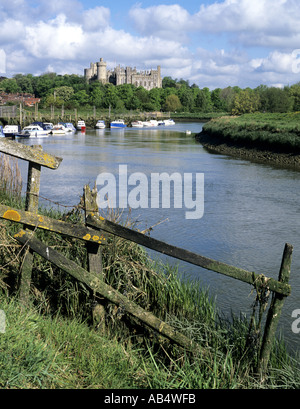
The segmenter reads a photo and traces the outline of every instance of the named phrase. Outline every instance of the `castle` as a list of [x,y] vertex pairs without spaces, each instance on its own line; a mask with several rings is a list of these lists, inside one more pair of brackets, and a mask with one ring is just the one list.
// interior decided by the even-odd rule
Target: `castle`
[[155,88],[162,88],[161,67],[159,66],[154,70],[139,72],[135,68],[127,67],[126,68],[120,67],[120,65],[112,70],[107,70],[107,63],[100,57],[100,61],[96,63],[91,63],[89,68],[84,69],[84,76],[87,81],[92,81],[96,80],[101,82],[104,84],[111,83],[115,85],[129,84],[133,84],[137,87],[141,86],[148,90]]

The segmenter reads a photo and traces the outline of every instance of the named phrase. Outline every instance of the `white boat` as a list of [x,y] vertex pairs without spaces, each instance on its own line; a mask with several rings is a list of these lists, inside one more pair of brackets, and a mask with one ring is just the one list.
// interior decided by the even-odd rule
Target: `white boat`
[[3,134],[4,132],[5,137],[14,137],[17,133],[21,132],[21,128],[20,125],[5,125],[3,129]]
[[142,122],[144,127],[150,127],[153,125],[149,122],[151,121],[144,121]]
[[105,121],[103,120],[98,120],[95,126],[97,129],[104,129],[105,127]]
[[65,123],[64,126],[66,128],[66,132],[75,132],[76,130],[76,129],[73,124],[74,123]]
[[77,130],[85,131],[86,129],[85,121],[81,120],[80,119],[77,123]]
[[53,124],[52,123],[44,122],[43,125],[43,129],[47,130],[49,135],[50,134],[51,134],[53,128]]
[[167,126],[171,125],[175,125],[175,123],[173,119],[166,119],[168,120],[164,120],[165,125]]
[[151,120],[149,121],[150,125],[150,126],[154,126],[154,127],[158,126],[158,121],[156,120]]
[[120,119],[119,120],[115,120],[110,123],[110,128],[125,128],[126,126],[125,122],[123,121],[125,120]]
[[142,128],[144,126],[142,121],[135,121],[133,122],[132,122],[131,126],[134,127]]
[[16,134],[15,137],[20,138],[18,137],[31,138],[41,138],[48,137],[48,131],[43,129],[43,128],[38,125],[31,125],[24,127],[22,131]]
[[52,131],[52,135],[62,135],[66,134],[67,131],[65,126],[62,124],[57,124],[53,126]]

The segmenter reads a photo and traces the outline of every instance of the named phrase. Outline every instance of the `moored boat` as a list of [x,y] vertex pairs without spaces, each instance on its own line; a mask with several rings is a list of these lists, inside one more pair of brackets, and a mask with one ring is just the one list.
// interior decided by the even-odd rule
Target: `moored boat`
[[142,121],[135,121],[133,122],[132,122],[131,126],[134,127],[142,128],[144,126]]
[[67,131],[65,126],[63,124],[59,123],[59,124],[54,125],[52,129],[52,135],[62,135],[66,134]]
[[110,123],[110,128],[125,128],[127,126],[124,121],[125,120],[120,119],[119,120],[115,120]]
[[167,126],[171,125],[175,125],[175,123],[173,119],[166,119],[168,120],[164,120],[165,125]]
[[14,137],[17,133],[21,132],[21,128],[20,125],[5,125],[3,129],[3,134],[4,132],[5,137]]
[[76,130],[75,125],[74,127],[73,123],[69,122],[67,123],[65,123],[63,124],[65,128],[66,132],[75,132]]
[[85,121],[81,120],[80,119],[77,123],[77,130],[79,130],[83,132],[86,130],[86,126]]
[[15,137],[20,138],[18,137],[31,138],[41,138],[48,137],[48,132],[38,125],[31,125],[24,127],[22,131],[16,134]]
[[50,135],[51,133],[53,128],[53,124],[52,123],[44,122],[43,125],[43,129],[47,130]]
[[150,125],[151,126],[155,127],[158,126],[158,121],[156,120],[151,120],[149,121]]
[[144,121],[142,122],[144,127],[151,127],[152,126],[150,122],[151,121]]
[[104,129],[105,127],[105,121],[103,120],[98,120],[95,126],[97,129]]

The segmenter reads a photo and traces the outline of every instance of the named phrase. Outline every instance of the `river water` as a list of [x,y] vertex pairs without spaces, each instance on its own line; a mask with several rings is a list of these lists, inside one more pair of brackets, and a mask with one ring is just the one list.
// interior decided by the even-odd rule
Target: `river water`
[[[53,202],[72,207],[78,203],[85,184],[94,186],[97,176],[106,172],[112,174],[118,182],[119,164],[127,165],[128,178],[133,173],[140,172],[150,180],[152,174],[166,172],[170,175],[176,172],[182,174],[204,174],[204,215],[198,219],[186,219],[186,209],[183,202],[182,208],[163,208],[133,209],[132,218],[138,220],[140,229],[154,226],[151,232],[152,237],[226,263],[277,279],[285,243],[291,243],[294,247],[291,277],[292,294],[286,300],[280,322],[280,329],[283,333],[289,347],[293,350],[298,350],[300,335],[292,331],[292,324],[296,318],[291,316],[294,310],[300,309],[300,205],[299,200],[300,172],[252,162],[207,152],[194,138],[194,134],[202,130],[202,122],[185,122],[170,127],[144,128],[128,128],[124,130],[88,130],[84,133],[78,132],[64,136],[52,136],[48,138],[24,140],[19,142],[30,145],[41,144],[46,152],[64,158],[58,170],[42,169],[40,195],[52,201],[39,200],[41,204],[56,207]],[[184,278],[200,280],[204,287],[208,287],[220,311],[226,315],[249,313],[255,298],[251,291],[252,287],[233,279],[169,258],[169,263],[178,264]],[[26,181],[27,165],[22,161],[21,168]],[[154,258],[163,257],[157,253],[150,253]],[[186,130],[192,131],[191,135],[186,135]]]

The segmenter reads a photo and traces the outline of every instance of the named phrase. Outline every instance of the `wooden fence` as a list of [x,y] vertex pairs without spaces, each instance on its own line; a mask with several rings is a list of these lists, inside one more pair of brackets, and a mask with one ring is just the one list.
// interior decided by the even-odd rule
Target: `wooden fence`
[[[62,159],[48,154],[43,151],[41,146],[29,147],[13,141],[0,140],[0,152],[26,160],[29,164],[25,210],[16,209],[8,206],[0,205],[0,218],[22,224],[23,228],[14,236],[24,247],[25,255],[20,272],[20,300],[26,304],[29,298],[32,266],[34,253],[38,254],[88,286],[94,293],[125,309],[126,312],[137,318],[148,326],[179,345],[191,351],[198,351],[203,354],[197,344],[160,319],[128,299],[113,288],[105,283],[102,275],[101,246],[106,244],[106,234],[115,235],[161,253],[201,267],[208,270],[228,276],[254,286],[258,294],[272,292],[272,297],[267,316],[260,353],[259,370],[263,377],[266,373],[270,355],[283,304],[286,298],[291,292],[289,281],[293,247],[289,244],[285,244],[278,280],[235,267],[200,255],[155,239],[100,217],[96,201],[96,191],[85,185],[84,190],[85,216],[85,225],[73,224],[43,216],[38,214],[38,205],[41,167],[47,167],[53,170],[58,168]],[[36,229],[42,229],[85,241],[87,245],[88,257],[88,272],[84,269],[37,239],[34,233]],[[266,309],[269,300],[265,299],[262,304],[262,310]]]

